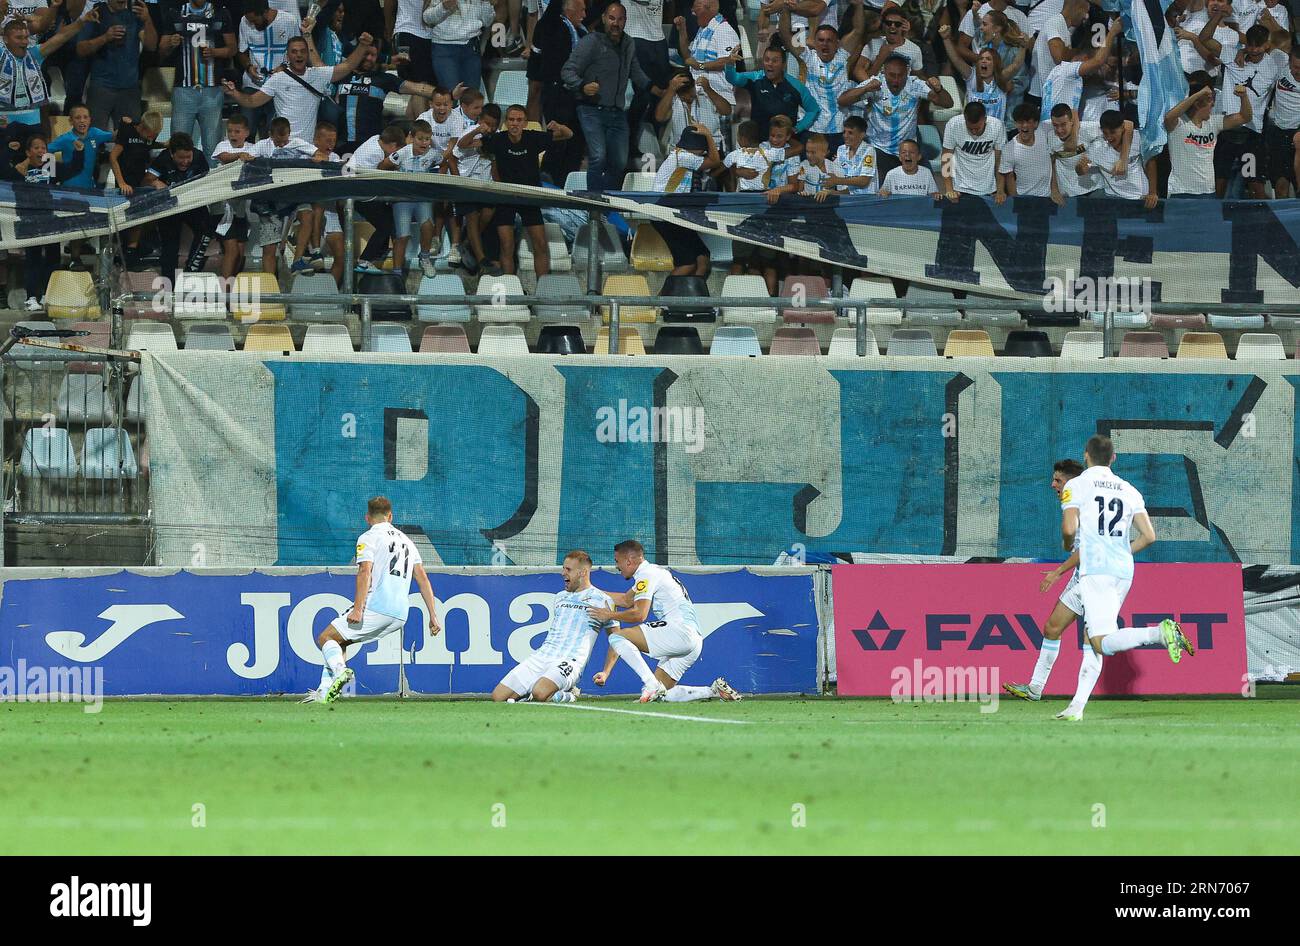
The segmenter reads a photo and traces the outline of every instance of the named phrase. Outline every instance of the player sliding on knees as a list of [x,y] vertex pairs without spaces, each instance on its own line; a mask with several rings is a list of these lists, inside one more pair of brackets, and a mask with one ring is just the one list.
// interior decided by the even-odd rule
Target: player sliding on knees
[[[1110,471],[1115,453],[1110,437],[1095,435],[1088,440],[1085,450],[1086,471],[1067,482],[1062,491],[1062,537],[1064,549],[1073,549],[1076,534],[1079,538],[1077,553],[1080,593],[1090,647],[1084,647],[1078,688],[1071,703],[1057,718],[1079,721],[1101,670],[1102,656],[1111,656],[1141,646],[1164,643],[1173,664],[1180,661],[1183,651],[1194,656],[1194,649],[1178,623],[1168,619],[1153,627],[1118,629],[1118,616],[1133,579],[1133,555],[1156,542],[1156,535],[1145,508],[1144,498],[1133,486]],[[1131,528],[1136,527],[1138,536],[1130,540]]]
[[[603,686],[618,659],[622,658],[640,677],[642,685],[641,703],[657,700],[684,702],[716,698],[728,701],[740,700],[741,696],[720,676],[709,687],[680,685],[679,681],[701,655],[703,638],[699,631],[695,608],[684,585],[669,569],[645,561],[643,545],[634,540],[627,540],[615,546],[615,565],[621,576],[634,582],[632,590],[610,595],[613,604],[625,610],[595,607],[589,609],[592,617],[601,622],[617,622],[625,626],[619,631],[610,631],[608,652],[604,669],[593,676],[594,683]],[[641,654],[647,654],[658,662],[655,672],[651,673]],[[646,622],[652,612],[656,620]]]
[[410,609],[409,596],[411,576],[415,578],[428,615],[428,633],[435,637],[441,630],[436,617],[434,595],[419,552],[407,536],[392,525],[392,506],[385,497],[375,497],[369,500],[366,521],[370,528],[358,539],[356,550],[358,569],[353,607],[346,615],[341,615],[316,638],[325,663],[318,690],[310,692],[302,702],[334,702],[347,684],[354,678],[354,671],[346,666],[345,653],[348,646],[366,643],[403,630]]
[[611,627],[613,622],[596,620],[587,609],[593,605],[608,609],[613,603],[608,594],[590,584],[592,562],[586,551],[574,550],[566,555],[562,568],[564,591],[557,594],[547,635],[540,648],[506,675],[492,693],[493,701],[575,702],[581,692],[577,683],[601,629]]
[[[1002,688],[1012,696],[1031,701],[1040,699],[1060,650],[1060,640],[1066,629],[1082,615],[1084,610],[1079,590],[1079,574],[1077,568],[1078,533],[1076,532],[1072,554],[1069,559],[1045,575],[1040,585],[1040,592],[1045,593],[1071,568],[1075,570],[1048,619],[1042,633],[1043,640],[1029,684],[1005,683]],[[1068,458],[1054,463],[1051,486],[1059,501],[1066,482],[1078,476],[1085,470],[1076,459]]]

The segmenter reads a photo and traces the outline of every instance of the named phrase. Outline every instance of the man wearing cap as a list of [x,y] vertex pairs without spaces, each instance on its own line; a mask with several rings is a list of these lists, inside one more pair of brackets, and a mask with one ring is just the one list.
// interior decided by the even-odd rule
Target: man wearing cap
[[[704,125],[698,123],[683,130],[676,146],[667,156],[656,174],[653,190],[659,193],[673,194],[690,192],[694,187],[697,175],[706,175],[721,164],[715,142]],[[654,225],[671,250],[673,261],[672,275],[708,276],[710,254],[697,232],[672,224],[658,223]]]

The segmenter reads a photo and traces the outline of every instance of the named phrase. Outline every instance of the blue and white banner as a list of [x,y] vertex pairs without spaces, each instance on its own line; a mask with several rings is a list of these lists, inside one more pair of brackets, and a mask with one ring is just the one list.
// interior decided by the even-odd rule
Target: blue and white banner
[[1178,45],[1172,28],[1165,19],[1165,13],[1174,0],[1122,0],[1122,12],[1133,29],[1133,38],[1137,43],[1142,70],[1142,78],[1138,92],[1138,110],[1143,160],[1159,155],[1167,143],[1167,133],[1163,121],[1165,113],[1187,97],[1188,85],[1182,67]]
[[[16,578],[8,571],[0,589],[0,665],[31,668],[102,667],[104,695],[263,695],[306,692],[319,684],[322,660],[314,639],[351,603],[356,577],[345,571],[266,569],[241,575],[141,568],[75,577]],[[431,573],[443,633],[430,638],[422,600],[413,592],[406,631],[349,651],[349,664],[357,671],[357,695],[392,693],[399,690],[399,664],[411,691],[432,694],[485,694],[544,640],[555,594],[564,588],[558,572],[511,574]],[[817,693],[818,618],[813,569],[769,569],[679,573],[696,605],[705,639],[702,655],[683,682],[705,685],[723,675],[740,691],[752,693]],[[634,693],[640,682],[621,661],[603,691],[591,684],[591,675],[602,667],[607,645],[602,637],[594,648],[579,685],[596,692]],[[596,571],[592,583],[609,591],[626,591],[629,583],[611,572]]]

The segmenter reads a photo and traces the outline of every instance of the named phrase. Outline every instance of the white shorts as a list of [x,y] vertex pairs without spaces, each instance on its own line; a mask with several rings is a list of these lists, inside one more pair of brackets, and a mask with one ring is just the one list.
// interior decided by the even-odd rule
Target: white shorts
[[334,211],[325,211],[323,233],[328,235],[334,233],[342,233],[341,221],[338,212]]
[[647,622],[639,627],[647,643],[649,656],[657,660],[659,669],[678,682],[701,655],[703,639],[696,628],[674,620]]
[[539,680],[545,678],[555,683],[559,691],[569,690],[580,678],[583,665],[571,659],[562,657],[545,657],[533,654],[515,667],[502,679],[501,684],[522,697],[530,694]]
[[346,621],[346,613],[341,615],[332,623],[332,627],[351,644],[360,644],[375,640],[394,632],[400,632],[406,624],[406,618],[396,618],[366,609],[363,614],[361,623],[357,626]]
[[1080,578],[1078,583],[1086,621],[1087,635],[1090,639],[1112,633],[1118,629],[1118,616],[1132,581],[1104,575],[1088,575]]
[[1079,588],[1079,576],[1076,569],[1059,598],[1059,601],[1077,615],[1084,615],[1084,610],[1083,600]]

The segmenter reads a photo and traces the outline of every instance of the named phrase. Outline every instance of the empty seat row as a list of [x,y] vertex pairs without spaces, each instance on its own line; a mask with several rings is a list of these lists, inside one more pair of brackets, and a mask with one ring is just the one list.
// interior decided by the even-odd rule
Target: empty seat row
[[137,461],[127,430],[112,427],[90,428],[86,433],[80,457],[75,453],[68,430],[63,428],[42,426],[29,429],[24,437],[20,466],[23,477],[35,478],[70,479],[79,475],[89,479],[107,479],[134,478],[138,472]]

